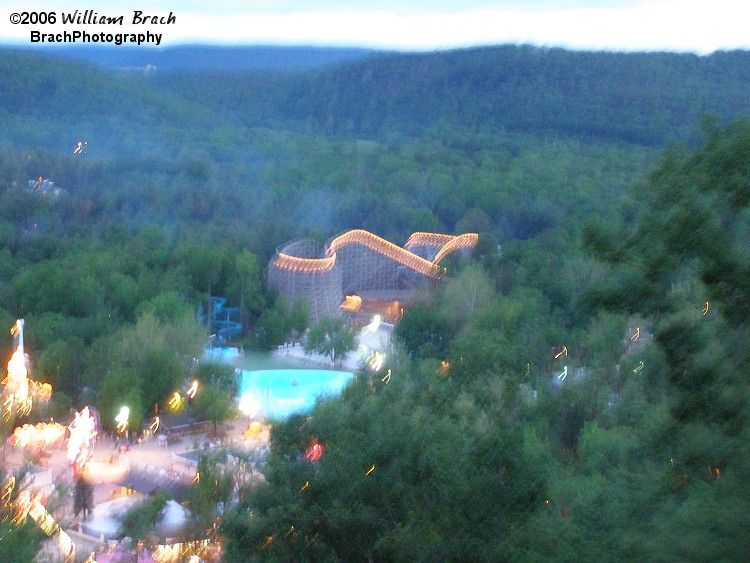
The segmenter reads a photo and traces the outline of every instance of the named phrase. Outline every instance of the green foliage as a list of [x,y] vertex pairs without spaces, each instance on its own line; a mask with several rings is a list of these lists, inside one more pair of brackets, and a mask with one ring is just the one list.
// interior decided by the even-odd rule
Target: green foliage
[[[632,232],[620,240],[618,250],[602,250],[604,243],[595,242],[604,235],[590,235],[587,240],[591,248],[613,264],[612,281],[593,295],[597,303],[609,303],[610,307],[635,311],[657,318],[655,338],[665,355],[670,380],[678,394],[675,412],[681,419],[699,418],[737,424],[737,417],[745,418],[725,391],[731,387],[734,397],[745,392],[732,365],[744,359],[743,353],[726,347],[726,343],[746,332],[750,316],[737,299],[745,290],[747,276],[741,273],[750,268],[744,247],[746,243],[748,198],[744,198],[742,183],[737,177],[750,168],[750,151],[748,143],[750,124],[747,119],[737,119],[723,131],[713,131],[702,148],[691,155],[671,151],[649,178],[647,205]],[[623,302],[616,294],[631,294],[630,302]],[[622,292],[622,282],[627,282],[635,291]],[[701,312],[708,302],[705,316]],[[719,334],[735,336],[721,338]]]
[[469,264],[457,275],[447,280],[441,293],[444,316],[455,326],[463,326],[472,318],[489,305],[494,293],[493,284],[479,264]]
[[352,330],[344,319],[340,317],[324,317],[317,323],[310,328],[306,335],[305,346],[305,353],[317,353],[329,357],[334,365],[337,360],[344,356],[350,351],[356,348],[356,338]]
[[228,391],[216,384],[210,383],[201,387],[198,392],[192,406],[195,414],[201,420],[209,420],[213,422],[214,428],[216,432],[217,425],[234,416],[236,412],[231,396]]
[[[523,522],[527,511],[538,502],[543,490],[541,443],[535,439],[510,426],[501,407],[476,401],[473,394],[464,394],[456,400],[429,404],[417,375],[404,368],[373,394],[365,382],[354,382],[344,403],[333,401],[320,403],[309,420],[294,418],[273,429],[272,452],[266,471],[267,484],[248,490],[249,501],[232,509],[225,519],[228,553],[263,554],[273,557],[304,557],[309,549],[319,557],[350,560],[381,559],[411,560],[436,559],[464,560],[479,555],[500,557],[509,530]],[[320,461],[310,462],[304,455],[314,437],[324,446]],[[254,517],[242,527],[237,520],[251,506]],[[275,539],[264,548],[267,536]]]
[[167,350],[153,350],[149,352],[139,370],[140,387],[142,394],[143,403],[148,406],[165,404],[173,393],[182,386],[184,379],[184,371],[181,362],[175,357],[174,353]]
[[698,119],[709,110],[725,116],[748,110],[743,96],[750,64],[746,52],[718,52],[706,57],[669,53],[582,53],[558,49],[508,45],[426,53],[389,53],[350,62],[325,71],[274,75],[272,80],[258,72],[166,73],[156,78],[165,89],[177,90],[195,101],[223,108],[231,107],[237,119],[250,125],[311,127],[332,134],[360,138],[439,135],[449,136],[454,144],[480,153],[497,140],[492,134],[499,130],[615,140],[622,142],[662,145],[680,138],[696,137]]
[[238,388],[239,382],[233,366],[220,363],[202,362],[199,363],[196,375],[200,382],[205,385],[210,384],[223,390],[231,397],[235,397],[238,393]]
[[143,541],[149,545],[155,545],[154,527],[161,518],[164,509],[169,498],[163,491],[158,490],[155,494],[149,498],[135,504],[119,517],[121,530],[123,534],[131,539],[131,548],[137,548],[138,544]]
[[255,341],[259,347],[267,349],[272,349],[284,342],[287,332],[287,320],[285,312],[285,305],[282,304],[280,299],[277,299],[273,307],[263,311],[257,320],[256,327]]
[[[0,322],[7,329],[18,316],[27,319],[26,343],[36,380],[53,382],[60,403],[34,412],[32,418],[60,417],[92,400],[108,428],[122,405],[131,408],[130,428],[184,383],[207,340],[196,311],[210,294],[227,296],[246,328],[245,345],[272,348],[307,329],[309,313],[301,302],[289,304],[264,286],[264,265],[279,243],[299,237],[325,238],[344,229],[365,227],[398,243],[416,230],[481,232],[471,262],[448,258],[448,272],[427,301],[409,306],[395,333],[410,356],[392,361],[390,380],[359,374],[340,399],[320,403],[311,417],[296,417],[274,427],[265,480],[231,498],[228,476],[208,464],[191,501],[205,529],[222,510],[227,560],[674,560],[746,560],[749,468],[747,462],[748,269],[748,121],[721,121],[747,108],[748,58],[743,52],[694,55],[583,53],[522,47],[500,47],[424,54],[384,54],[313,72],[161,72],[146,78],[23,52],[0,51],[3,138],[0,148]],[[198,367],[202,386],[194,406],[222,419],[235,378],[212,365]],[[30,559],[40,537],[29,523],[17,529],[2,519],[0,560]],[[336,359],[350,344],[335,342],[340,327],[311,327],[308,344]],[[134,538],[143,537],[159,513],[154,505],[131,522]],[[697,146],[697,115],[708,108],[719,115],[704,120],[706,142]],[[687,140],[693,148],[671,148],[646,175],[665,141]],[[29,188],[40,175],[62,189],[44,194]],[[314,437],[325,447],[315,464],[304,457]],[[90,141],[86,156],[71,155],[71,138]],[[641,328],[641,341],[630,340],[634,326]],[[568,380],[557,378],[567,364]]]
[[141,390],[141,381],[138,375],[134,370],[125,368],[115,368],[105,374],[99,392],[96,403],[100,413],[101,420],[105,427],[113,429],[116,425],[114,420],[122,407],[128,407],[130,413],[129,422],[129,429],[139,429],[145,414],[150,410],[151,405],[144,402]]
[[233,488],[233,477],[226,467],[226,456],[201,456],[198,461],[196,472],[199,477],[197,481],[191,485],[188,495],[187,503],[192,516],[198,529],[208,531],[211,527],[219,513],[217,513],[217,506],[224,506],[230,499]]
[[406,309],[403,317],[396,327],[393,334],[399,341],[403,343],[408,353],[418,358],[433,357],[444,357],[447,341],[451,333],[448,322],[445,318],[442,311],[435,306],[427,303],[418,303]]

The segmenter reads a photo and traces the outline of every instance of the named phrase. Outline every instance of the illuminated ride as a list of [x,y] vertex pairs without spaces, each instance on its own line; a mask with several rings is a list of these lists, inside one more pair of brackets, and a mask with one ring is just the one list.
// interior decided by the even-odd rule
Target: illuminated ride
[[[7,441],[16,448],[43,448],[60,444],[65,438],[66,432],[69,431],[68,446],[69,459],[75,472],[82,468],[90,456],[96,434],[96,425],[95,416],[90,415],[88,406],[80,413],[76,413],[74,422],[67,428],[56,422],[31,424],[26,424],[16,427]],[[39,384],[28,377],[28,364],[23,343],[24,320],[19,318],[11,329],[11,333],[15,338],[17,345],[8,363],[8,373],[3,381],[2,404],[4,421],[13,422],[16,417],[28,415],[31,411],[34,399],[43,401],[50,400],[52,388],[48,383]],[[45,508],[46,500],[43,494],[24,489],[19,492],[11,506],[14,514],[12,522],[19,527],[30,517],[46,535],[55,540],[66,563],[75,559],[75,546],[70,538]],[[2,486],[2,502],[10,504],[13,490],[17,484],[12,474]]]
[[403,248],[365,230],[350,230],[329,240],[322,249],[315,241],[304,239],[290,242],[280,247],[269,263],[269,283],[292,300],[303,298],[309,302],[311,322],[317,322],[321,317],[341,314],[341,305],[351,301],[347,296],[362,290],[387,291],[413,287],[424,281],[439,279],[446,272],[439,264],[448,254],[458,251],[469,251],[477,244],[478,234],[470,233],[456,236],[434,233],[413,233]]

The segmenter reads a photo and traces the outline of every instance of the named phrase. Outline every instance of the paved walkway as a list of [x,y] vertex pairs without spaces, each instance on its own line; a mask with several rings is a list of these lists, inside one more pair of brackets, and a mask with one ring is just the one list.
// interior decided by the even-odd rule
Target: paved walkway
[[[88,466],[88,477],[93,486],[93,501],[95,506],[110,500],[119,494],[117,484],[132,470],[139,470],[189,483],[195,478],[195,467],[175,455],[202,448],[212,442],[216,446],[220,441],[202,433],[182,437],[180,441],[169,445],[154,438],[133,445],[126,449],[117,447],[113,439],[106,435],[99,436]],[[78,553],[88,553],[97,549],[101,543],[101,539],[75,532],[80,521],[72,513],[73,474],[67,459],[65,445],[46,450],[41,458],[42,473],[37,475],[38,482],[45,483],[44,469],[48,470],[53,484],[58,485],[64,484],[70,488],[71,495],[66,506],[56,512],[56,516],[63,529],[70,530]],[[268,427],[252,437],[245,437],[245,431],[249,425],[244,417],[224,424],[220,429],[224,434],[223,443],[244,448],[261,447],[267,444],[269,435]],[[0,465],[8,469],[15,470],[32,460],[29,452],[5,444],[4,455],[0,454]],[[51,487],[45,485],[46,492],[50,493]]]

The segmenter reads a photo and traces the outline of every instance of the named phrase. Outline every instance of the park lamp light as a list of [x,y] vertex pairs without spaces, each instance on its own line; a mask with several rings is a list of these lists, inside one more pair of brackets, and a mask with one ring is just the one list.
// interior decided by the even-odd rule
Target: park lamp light
[[127,429],[128,423],[129,413],[129,409],[127,406],[123,406],[120,410],[118,414],[115,418],[115,422],[117,422],[117,428],[118,432],[123,432]]
[[197,380],[194,380],[192,384],[189,388],[186,393],[189,397],[192,400],[195,396],[199,385]]
[[171,408],[176,411],[179,408],[182,398],[179,392],[180,391],[175,391],[174,395],[172,397],[169,401],[168,403]]
[[258,402],[250,392],[245,392],[240,399],[238,407],[241,412],[246,416],[250,418],[254,417],[258,409]]

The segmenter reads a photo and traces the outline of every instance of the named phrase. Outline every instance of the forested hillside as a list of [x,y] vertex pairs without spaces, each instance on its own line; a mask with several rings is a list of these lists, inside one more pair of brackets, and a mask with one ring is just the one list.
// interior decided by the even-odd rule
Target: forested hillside
[[558,49],[504,46],[419,54],[390,54],[355,61],[313,73],[282,76],[251,73],[161,74],[156,81],[173,92],[176,88],[201,103],[233,110],[238,119],[253,125],[284,124],[353,137],[378,137],[398,133],[410,136],[426,134],[471,148],[472,143],[482,147],[498,132],[519,132],[662,146],[667,142],[698,139],[697,122],[704,113],[713,112],[726,116],[748,110],[746,87],[750,77],[750,54],[743,52],[717,53],[704,57],[682,54],[658,53],[639,54],[574,52]]
[[341,48],[294,46],[283,47],[275,46],[224,46],[202,45],[177,45],[169,47],[152,48],[144,47],[109,47],[76,45],[75,47],[42,47],[38,52],[87,61],[113,68],[136,69],[150,65],[159,69],[276,69],[305,68],[329,66],[344,61],[374,55],[378,51],[356,48]]
[[[116,402],[126,396],[136,422],[167,408],[167,397],[187,378],[199,377],[221,405],[231,404],[228,378],[194,366],[208,335],[199,314],[211,293],[236,306],[245,329],[231,344],[270,349],[305,329],[306,313],[268,288],[263,268],[278,244],[305,235],[322,241],[347,228],[364,228],[400,244],[412,231],[479,232],[474,255],[447,261],[448,275],[405,312],[382,373],[365,367],[340,400],[323,401],[310,416],[275,425],[264,480],[229,496],[217,466],[194,486],[193,507],[209,527],[219,518],[228,560],[460,561],[475,560],[747,560],[750,496],[747,458],[748,220],[750,164],[750,53],[732,52],[709,55],[591,53],[509,46],[419,54],[383,53],[314,68],[123,70],[21,50],[0,49],[0,328],[23,316],[35,380],[52,382],[55,392],[46,411],[23,419],[31,423],[93,404],[111,429]],[[0,547],[37,542],[5,520],[0,525]],[[313,441],[323,448],[315,463],[304,456]]]

